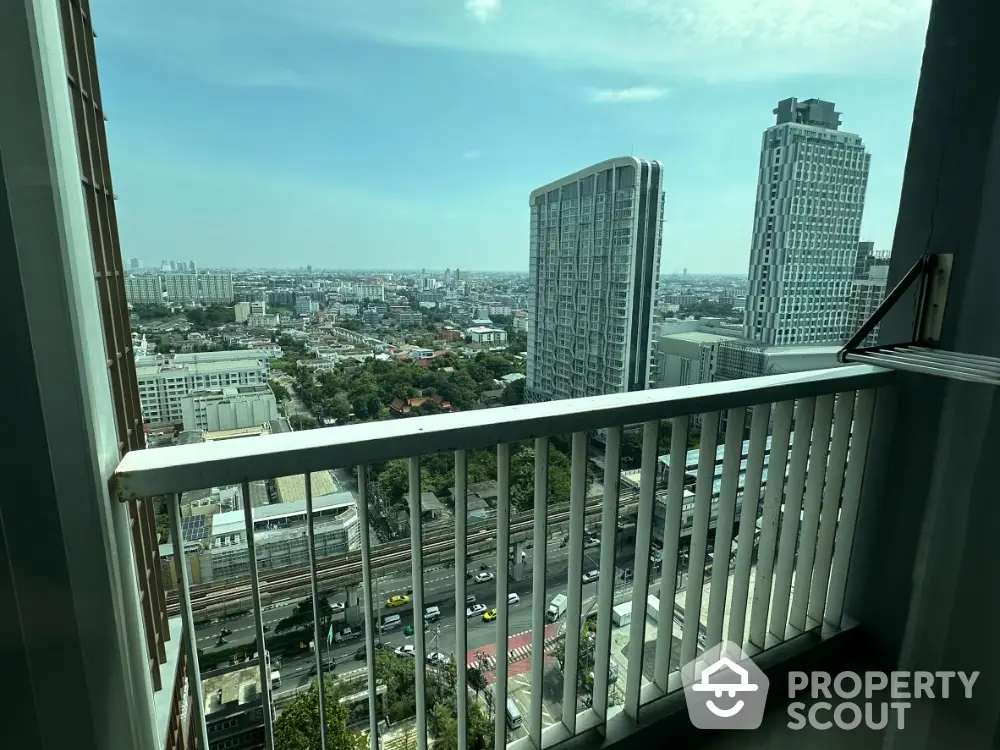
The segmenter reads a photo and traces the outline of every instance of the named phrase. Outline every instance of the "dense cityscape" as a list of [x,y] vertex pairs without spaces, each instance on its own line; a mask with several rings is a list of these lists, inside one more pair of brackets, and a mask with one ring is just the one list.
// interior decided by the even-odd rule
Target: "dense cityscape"
[[8,338],[8,490],[0,501],[0,602],[7,683],[0,747],[91,750],[624,750],[660,744],[673,748],[994,749],[1000,736],[1000,659],[977,629],[994,621],[996,503],[992,492],[1000,443],[1000,344],[993,325],[1000,84],[993,62],[1000,7],[985,0],[826,4],[673,0],[417,0],[135,3],[123,0],[1,2],[0,259]]
[[[628,157],[600,163],[532,191],[528,270],[522,274],[463,269],[337,271],[311,267],[292,269],[200,269],[194,260],[128,261],[125,281],[146,443],[151,448],[267,436],[289,432],[715,382],[837,366],[836,353],[873,312],[885,294],[888,255],[859,237],[870,157],[859,135],[843,131],[832,102],[788,99],[778,103],[775,124],[763,133],[748,271],[729,275],[661,274],[664,196],[658,162]],[[276,714],[275,738],[295,736],[317,672],[317,632],[322,666],[335,680],[348,726],[367,722],[366,661],[375,659],[387,736],[403,742],[417,711],[413,690],[414,629],[425,623],[431,733],[440,747],[454,740],[453,691],[465,681],[474,692],[468,710],[470,738],[491,747],[497,638],[495,542],[499,493],[496,450],[472,450],[467,453],[467,655],[454,653],[456,609],[453,553],[457,503],[454,454],[425,455],[420,463],[420,498],[412,503],[410,463],[404,458],[366,466],[364,500],[355,468],[343,467],[303,475],[186,492],[179,497],[205,695],[220,695],[206,710],[206,723],[252,742],[260,740],[251,702],[235,713],[228,691],[260,675],[253,603],[238,585],[251,573],[243,504],[253,507],[255,559],[264,590],[261,614]],[[530,653],[533,597],[540,596],[549,614],[546,639],[545,725],[559,719],[566,588],[573,442],[566,436],[548,440],[546,567],[542,592],[532,578],[536,446],[513,444],[509,460],[510,540],[508,652],[525,667]],[[623,432],[615,560],[617,638],[626,647],[636,535],[635,503],[643,443],[640,425]],[[605,437],[598,432],[588,439],[582,640],[591,637],[601,543],[600,514]],[[366,652],[360,573],[346,564],[366,544],[371,543],[377,653]],[[511,738],[518,737],[533,687],[512,662],[505,709]],[[165,580],[176,598],[177,577],[166,496],[157,501],[156,516]],[[675,573],[676,616],[682,621],[693,510],[684,507]],[[409,554],[413,511],[421,515],[424,613],[415,612]],[[656,495],[650,571],[661,574],[666,491]],[[594,661],[583,650],[578,671],[580,708],[589,705]],[[693,480],[703,424],[690,423],[686,441]],[[670,459],[672,425],[664,421],[657,436],[661,462]],[[711,576],[719,494],[715,490],[705,576]],[[309,583],[310,553],[318,559],[317,627]],[[627,663],[612,657],[608,677],[612,697]],[[659,580],[650,579],[650,629],[659,607]],[[731,565],[736,563],[741,501],[733,514]]]

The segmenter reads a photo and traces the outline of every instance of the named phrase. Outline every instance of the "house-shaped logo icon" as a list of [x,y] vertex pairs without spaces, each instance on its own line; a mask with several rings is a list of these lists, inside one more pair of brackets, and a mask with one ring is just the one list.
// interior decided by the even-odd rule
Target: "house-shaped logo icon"
[[753,729],[761,725],[769,682],[763,673],[736,644],[724,641],[682,667],[681,671],[689,717],[696,727],[707,729]]

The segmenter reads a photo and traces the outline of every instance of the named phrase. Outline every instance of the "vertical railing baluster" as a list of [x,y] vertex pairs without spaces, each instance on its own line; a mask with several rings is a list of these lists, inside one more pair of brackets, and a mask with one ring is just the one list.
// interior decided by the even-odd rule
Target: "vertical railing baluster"
[[811,581],[807,610],[808,617],[817,624],[821,624],[826,605],[834,542],[841,503],[841,493],[844,486],[846,463],[854,410],[855,392],[838,393],[836,400],[831,446],[818,530],[816,552]]
[[767,616],[769,609],[781,506],[790,440],[791,424],[794,413],[794,400],[780,402],[775,408],[775,416],[761,524],[761,530],[757,556],[757,566],[747,642],[757,649],[766,649]]
[[685,415],[673,419],[671,423],[671,440],[669,460],[667,496],[662,541],[660,597],[661,602],[669,602],[670,616],[659,616],[657,623],[657,638],[654,668],[654,683],[665,693],[668,689],[670,668],[673,652],[673,604],[677,595],[680,530],[684,500],[684,483],[686,468],[687,445],[689,426],[689,417]]
[[827,623],[838,629],[842,626],[844,600],[865,469],[874,408],[876,400],[876,392],[872,388],[858,392],[855,407],[853,431],[850,443],[848,462],[844,486],[842,507],[832,562],[825,617]]
[[373,581],[368,509],[368,465],[362,464],[357,466],[358,486],[358,510],[359,516],[363,591],[364,603],[364,633],[366,652],[367,682],[369,711],[369,750],[379,750],[378,739],[376,656],[375,642],[378,623],[374,613],[374,607],[378,605],[373,599]]
[[771,601],[771,612],[768,633],[780,642],[786,637],[788,611],[796,546],[803,501],[807,463],[809,455],[816,400],[814,396],[796,401],[794,435],[783,509]]
[[203,748],[209,748],[205,718],[205,706],[197,646],[197,637],[193,617],[190,594],[190,582],[187,568],[186,553],[182,530],[181,515],[181,496],[178,492],[168,499],[172,547],[178,582],[177,591],[182,625],[186,636],[184,640],[192,703],[189,709],[192,715],[191,719],[198,728],[197,744]]
[[564,657],[564,673],[562,722],[571,734],[575,734],[578,696],[578,672],[580,641],[582,597],[582,569],[587,471],[587,433],[577,431],[572,438],[570,508],[570,525],[571,535],[568,568],[566,627]]
[[327,750],[326,739],[325,700],[325,673],[323,667],[321,641],[318,586],[317,578],[312,487],[312,473],[306,472],[305,477],[307,537],[313,617],[313,627],[319,703],[320,741],[322,750]]
[[602,722],[607,721],[608,691],[608,679],[610,667],[612,614],[616,571],[616,539],[619,507],[621,427],[613,427],[606,430],[605,463],[603,479],[603,500],[601,516],[601,541],[598,586],[598,613],[594,660],[595,667],[592,701],[592,707]]
[[254,618],[257,641],[260,678],[262,683],[261,690],[265,723],[265,747],[269,750],[274,750],[273,729],[274,716],[269,662],[264,635],[258,573],[256,559],[252,504],[248,482],[243,482],[242,489],[245,529],[247,539],[248,561],[254,612]]
[[657,420],[644,423],[636,531],[633,584],[633,596],[628,648],[628,662],[623,710],[628,717],[635,721],[638,717],[641,694],[647,600],[649,585],[650,549],[658,460],[658,442],[659,424]]
[[[682,666],[694,659],[698,652],[701,623],[701,609],[704,586],[707,544],[714,482],[718,432],[720,416],[716,410],[702,415],[701,436],[695,494],[695,505],[690,545],[688,575],[683,616],[680,662]],[[673,612],[673,602],[660,602],[660,616],[671,616]]]
[[812,435],[798,556],[794,577],[789,623],[794,632],[804,632],[806,624],[806,613],[817,539],[818,524],[829,453],[834,401],[834,394],[829,394],[818,397]]
[[496,589],[497,593],[496,646],[496,679],[494,688],[495,736],[495,748],[504,748],[506,743],[506,711],[508,659],[507,645],[508,619],[508,597],[510,537],[510,444],[502,443],[497,445],[497,469],[498,487],[497,512]]
[[454,455],[455,467],[455,519],[456,523],[455,538],[455,597],[456,639],[457,713],[458,750],[468,750],[468,692],[465,688],[467,681],[467,655],[468,649],[466,608],[467,586],[467,496],[468,458],[465,450],[457,450]]
[[762,472],[767,444],[767,432],[770,418],[771,404],[756,404],[752,410],[751,425],[747,456],[747,468],[744,483],[738,537],[737,558],[733,584],[727,640],[744,647],[751,567],[756,527],[757,515],[761,499]]
[[709,649],[722,641],[723,623],[727,601],[735,509],[742,457],[743,432],[746,410],[743,406],[728,410],[719,498],[717,508],[716,530],[714,545],[714,563],[711,578],[705,648]]
[[549,445],[548,438],[535,438],[534,478],[533,565],[532,623],[531,678],[532,688],[530,693],[531,705],[528,733],[535,747],[540,749],[543,724],[543,690],[544,668],[545,614],[548,494],[548,462]]
[[426,661],[425,636],[423,616],[424,612],[422,548],[422,522],[420,460],[418,456],[411,456],[408,463],[410,528],[411,540],[411,577],[413,588],[413,615],[414,623],[415,667],[416,716],[417,732],[417,750],[427,750],[427,716],[425,667]]

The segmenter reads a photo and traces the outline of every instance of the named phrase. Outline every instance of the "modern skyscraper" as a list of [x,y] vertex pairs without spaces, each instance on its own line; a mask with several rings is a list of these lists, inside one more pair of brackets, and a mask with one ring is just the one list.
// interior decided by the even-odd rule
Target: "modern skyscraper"
[[840,342],[847,317],[847,302],[851,293],[870,162],[860,135],[839,131],[840,117],[833,103],[811,98],[800,102],[794,98],[781,101],[774,111],[777,122],[763,133],[751,251],[744,328],[745,337],[766,344]]
[[530,274],[526,400],[538,401],[641,390],[649,386],[652,312],[659,276],[663,213],[662,167],[659,162],[623,157],[602,162],[533,191],[530,197]]

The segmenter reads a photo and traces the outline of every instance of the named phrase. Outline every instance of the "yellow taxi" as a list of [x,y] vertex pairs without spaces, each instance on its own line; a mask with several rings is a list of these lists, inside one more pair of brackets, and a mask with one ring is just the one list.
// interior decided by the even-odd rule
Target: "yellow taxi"
[[489,622],[495,620],[497,617],[498,613],[496,608],[492,608],[486,612],[482,615],[482,621]]
[[404,605],[411,601],[411,597],[407,595],[395,595],[391,597],[386,601],[386,607],[396,607]]

